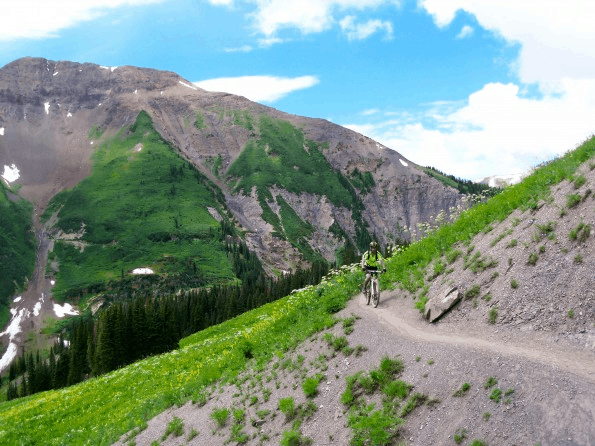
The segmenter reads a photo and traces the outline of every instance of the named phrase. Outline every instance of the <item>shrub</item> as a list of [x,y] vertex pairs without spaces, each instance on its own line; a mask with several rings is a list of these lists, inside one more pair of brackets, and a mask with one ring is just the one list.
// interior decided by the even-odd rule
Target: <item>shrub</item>
[[496,385],[497,385],[498,382],[496,378],[492,376],[489,376],[484,384],[484,389],[488,389]]
[[573,184],[575,190],[579,189],[582,186],[586,183],[586,178],[581,174],[574,179]]
[[534,266],[537,262],[538,258],[537,254],[535,252],[531,252],[533,253],[530,253],[527,263]]
[[434,272],[434,276],[437,276],[444,272],[446,268],[446,266],[440,259],[435,262],[433,270]]
[[220,428],[224,426],[227,422],[229,415],[229,409],[225,408],[214,408],[212,413],[211,414],[211,418],[216,421],[217,424]]
[[245,418],[245,411],[242,409],[238,409],[233,411],[233,417],[236,424],[244,422]]
[[465,298],[468,299],[475,297],[477,297],[480,293],[480,286],[477,284],[475,284],[467,290],[465,292]]
[[580,195],[581,194],[571,194],[567,196],[566,205],[568,208],[572,208],[576,206],[580,203],[582,199]]
[[460,397],[464,396],[471,386],[468,382],[466,382],[462,384],[461,388],[457,389],[453,394],[453,397]]
[[568,318],[574,318],[574,311],[573,309],[569,309],[567,313]]
[[471,446],[488,446],[485,440],[483,439],[475,439],[468,445]]
[[458,428],[453,437],[454,441],[458,444],[459,444],[466,438],[467,430],[463,428]]
[[555,228],[556,224],[556,223],[552,221],[548,221],[547,223],[543,224],[536,224],[536,226],[542,234],[547,235],[553,232]]
[[421,393],[417,392],[411,396],[407,401],[401,410],[400,416],[403,417],[407,416],[410,413],[416,408],[421,405],[425,403],[429,396]]
[[462,253],[462,251],[458,250],[452,250],[454,251],[447,252],[445,256],[446,259],[449,265],[455,262]]
[[161,439],[163,441],[167,439],[169,435],[173,433],[177,437],[182,436],[184,432],[184,424],[182,420],[178,417],[174,417],[167,426],[167,427]]
[[369,413],[371,410],[368,406],[369,411],[362,413],[352,412],[348,418],[348,424],[351,428],[353,432],[353,436],[351,444],[355,446],[371,445],[386,446],[393,444],[393,440],[398,436],[398,429],[400,425],[404,424],[404,420],[395,417],[389,414],[385,414],[380,411],[376,411]]
[[388,356],[384,356],[381,360],[380,366],[380,370],[386,375],[395,376],[401,373],[404,369],[404,364],[399,358],[392,359]]
[[516,289],[518,286],[518,281],[515,279],[511,279],[510,284],[511,284],[511,288]]
[[484,421],[486,421],[487,422],[491,416],[491,413],[487,412],[484,412],[482,416]]
[[310,438],[302,436],[302,433],[296,429],[292,429],[284,432],[280,444],[282,446],[304,446],[311,445],[312,441]]
[[296,410],[294,401],[293,397],[286,397],[288,398],[283,398],[279,400],[279,408],[284,415],[285,413],[286,421],[290,421],[294,418],[296,414]]
[[502,393],[501,389],[497,388],[494,388],[491,393],[489,397],[492,400],[496,403],[498,403],[501,401]]
[[355,315],[352,316],[343,320],[342,323],[343,329],[345,334],[347,335],[353,332],[354,328],[354,324],[356,319]]
[[307,377],[302,384],[302,388],[306,396],[306,397],[311,398],[315,397],[318,393],[319,378],[315,377]]
[[189,442],[190,441],[196,437],[201,433],[194,428],[192,428],[187,437],[187,441]]
[[359,344],[355,347],[354,352],[355,356],[357,357],[361,356],[362,353],[368,350],[368,348],[360,344]]
[[583,262],[583,258],[581,254],[576,254],[574,258],[574,263],[578,264],[582,264]]
[[590,225],[580,222],[576,227],[571,230],[568,236],[570,240],[575,241],[582,243],[586,241],[590,235]]
[[395,380],[387,384],[382,390],[386,397],[392,400],[396,398],[402,399],[406,398],[410,391],[413,387],[412,385],[400,380]]
[[330,333],[325,333],[324,337],[328,344],[336,351],[343,351],[347,346],[348,348],[348,342],[347,338],[343,336],[341,337],[336,337]]
[[494,307],[490,309],[488,313],[488,319],[489,323],[494,324],[496,323],[498,315],[498,307]]

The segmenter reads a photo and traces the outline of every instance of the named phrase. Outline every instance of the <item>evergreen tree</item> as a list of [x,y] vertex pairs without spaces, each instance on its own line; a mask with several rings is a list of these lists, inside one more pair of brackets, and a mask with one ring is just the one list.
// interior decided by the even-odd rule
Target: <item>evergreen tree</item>
[[[70,355],[70,350],[67,348],[62,348],[57,360],[56,365],[55,373],[53,379],[53,388],[58,389],[66,386],[69,373]],[[63,346],[63,341],[61,343]]]
[[101,313],[98,326],[97,361],[97,369],[100,375],[115,369],[115,360],[114,356],[115,350],[115,328],[111,309],[108,309]]

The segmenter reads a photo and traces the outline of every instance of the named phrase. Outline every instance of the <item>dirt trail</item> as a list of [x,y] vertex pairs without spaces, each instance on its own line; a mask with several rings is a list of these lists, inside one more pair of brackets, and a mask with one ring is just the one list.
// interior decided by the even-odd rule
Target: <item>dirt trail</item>
[[545,333],[524,332],[514,328],[482,326],[476,327],[439,321],[433,324],[427,323],[417,310],[412,307],[411,300],[400,298],[397,291],[385,291],[381,296],[381,301],[377,309],[366,305],[361,295],[353,300],[361,307],[375,312],[380,322],[389,326],[402,337],[418,341],[444,344],[448,346],[462,346],[485,353],[496,354],[500,356],[511,356],[538,363],[574,374],[595,383],[595,354],[590,350],[571,345],[563,341],[558,343],[551,334]]

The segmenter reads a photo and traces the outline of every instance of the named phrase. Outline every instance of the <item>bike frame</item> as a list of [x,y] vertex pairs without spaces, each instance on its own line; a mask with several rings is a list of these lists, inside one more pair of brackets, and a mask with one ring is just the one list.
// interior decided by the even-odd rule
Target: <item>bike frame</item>
[[375,270],[367,269],[366,273],[371,275],[370,279],[369,288],[367,291],[368,295],[366,296],[368,305],[370,302],[370,297],[372,298],[372,302],[374,307],[378,307],[380,293],[379,278],[378,276],[381,274],[381,270]]

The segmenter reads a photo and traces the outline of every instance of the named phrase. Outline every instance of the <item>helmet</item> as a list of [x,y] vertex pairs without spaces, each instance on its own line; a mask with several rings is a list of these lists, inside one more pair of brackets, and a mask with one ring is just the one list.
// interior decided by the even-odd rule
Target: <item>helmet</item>
[[375,248],[376,248],[377,250],[378,246],[377,242],[373,241],[370,244],[370,249]]

